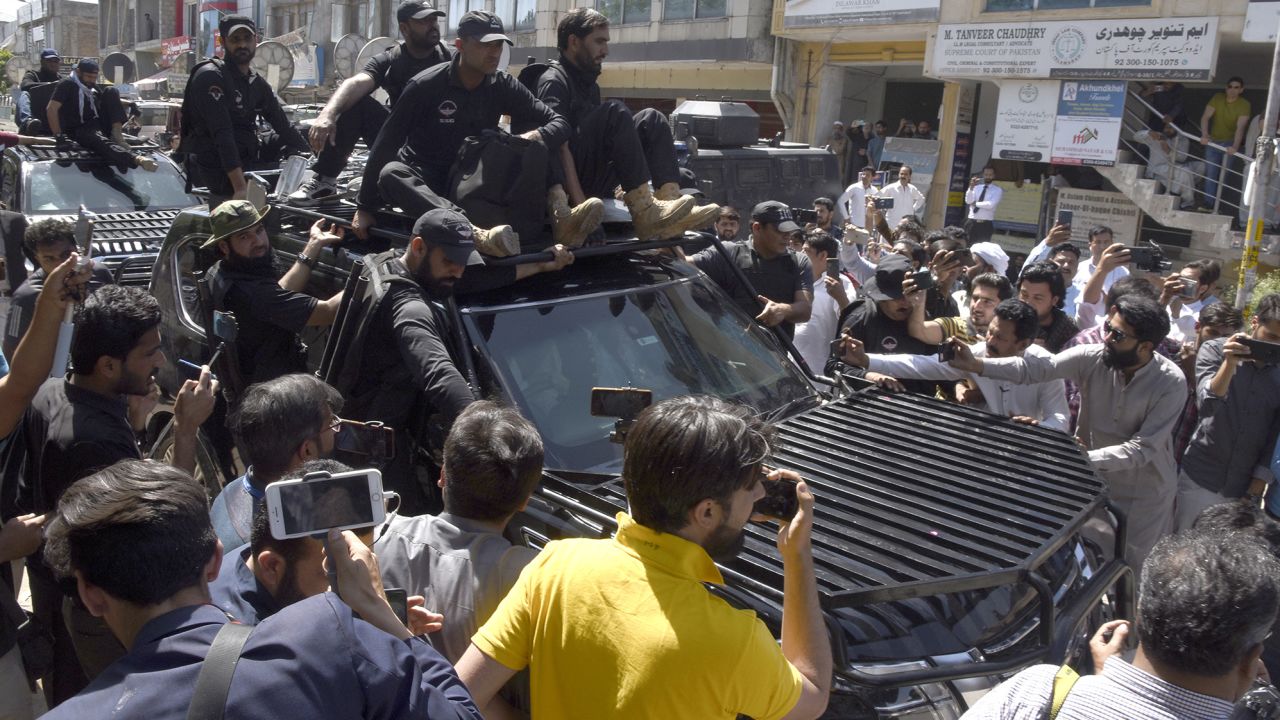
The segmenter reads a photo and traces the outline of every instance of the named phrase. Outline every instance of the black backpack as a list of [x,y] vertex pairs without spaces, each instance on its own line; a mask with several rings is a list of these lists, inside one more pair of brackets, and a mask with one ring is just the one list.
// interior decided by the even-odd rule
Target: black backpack
[[358,378],[361,354],[358,349],[365,345],[371,325],[392,283],[418,284],[409,276],[408,270],[399,259],[401,251],[393,249],[364,257],[362,261],[354,266],[347,280],[342,301],[330,332],[330,340],[326,345],[317,374],[322,379],[333,387],[345,398],[349,398]]

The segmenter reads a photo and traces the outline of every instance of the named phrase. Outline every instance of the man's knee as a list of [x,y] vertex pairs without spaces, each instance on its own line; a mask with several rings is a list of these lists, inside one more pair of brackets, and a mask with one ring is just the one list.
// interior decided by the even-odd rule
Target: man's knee
[[634,121],[638,127],[651,127],[656,124],[670,127],[667,118],[663,113],[653,108],[645,108],[634,114]]

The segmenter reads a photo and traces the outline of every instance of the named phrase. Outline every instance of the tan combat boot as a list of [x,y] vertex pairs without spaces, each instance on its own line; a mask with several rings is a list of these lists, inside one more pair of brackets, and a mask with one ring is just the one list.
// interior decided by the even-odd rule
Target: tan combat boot
[[[662,240],[680,236],[686,231],[706,229],[714,224],[719,215],[720,208],[716,203],[692,207],[688,215],[660,237]],[[679,187],[674,181],[663,184],[654,194],[655,199],[664,201],[675,200],[685,197],[681,192]]]
[[551,218],[554,241],[569,248],[576,248],[581,246],[592,231],[600,224],[604,211],[603,202],[598,198],[590,198],[575,207],[570,207],[567,195],[561,186],[555,186],[548,193],[548,212]]
[[478,252],[494,257],[506,257],[520,254],[521,250],[518,236],[510,225],[499,225],[487,230],[474,225],[472,225],[475,246]]
[[655,199],[648,184],[643,184],[625,193],[624,201],[632,217],[636,236],[639,240],[645,240],[665,234],[687,215],[694,204],[694,198],[682,196],[679,200],[666,201]]

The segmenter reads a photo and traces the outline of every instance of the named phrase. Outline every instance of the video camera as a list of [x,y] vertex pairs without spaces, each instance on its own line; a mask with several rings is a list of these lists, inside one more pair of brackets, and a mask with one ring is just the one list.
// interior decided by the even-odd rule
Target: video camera
[[797,223],[803,225],[818,223],[817,210],[792,207],[790,210],[792,216]]
[[1125,248],[1130,257],[1130,263],[1138,270],[1162,274],[1172,269],[1172,261],[1166,259],[1162,249],[1154,242],[1148,241],[1149,246],[1130,246]]

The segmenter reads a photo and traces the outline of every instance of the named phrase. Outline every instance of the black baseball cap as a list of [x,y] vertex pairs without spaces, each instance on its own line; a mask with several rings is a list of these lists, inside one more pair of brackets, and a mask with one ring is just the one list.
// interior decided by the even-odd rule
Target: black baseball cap
[[60,57],[56,50],[49,48],[44,48],[40,54],[40,58],[42,61],[51,59],[60,60]]
[[76,69],[81,72],[92,73],[100,73],[100,67],[96,58],[89,57],[85,57],[80,59],[77,64]]
[[512,40],[505,35],[502,21],[495,15],[484,11],[474,10],[463,15],[458,24],[457,35],[460,38],[475,37],[481,42],[489,42],[497,40],[505,41],[508,45],[513,45]]
[[862,287],[863,292],[874,301],[881,301],[899,299],[903,297],[902,284],[907,274],[911,272],[911,264],[908,259],[896,253],[890,253],[883,256],[877,264],[874,277],[866,282]]
[[406,0],[399,5],[396,13],[397,21],[402,23],[414,19],[425,19],[433,16],[440,17],[444,17],[446,13],[421,0]]
[[256,37],[257,31],[255,23],[251,18],[243,15],[227,15],[222,18],[219,23],[219,33],[224,40],[230,37],[234,32],[243,27],[249,29]]
[[424,213],[416,222],[413,228],[413,235],[422,237],[424,241],[433,246],[441,248],[449,260],[462,266],[471,266],[483,264],[483,260],[476,250],[472,225],[461,213],[443,208],[437,208]]
[[795,222],[789,207],[783,203],[776,201],[765,201],[756,205],[751,214],[751,219],[762,224],[772,224],[777,226],[778,230],[784,233],[791,233],[802,229]]

